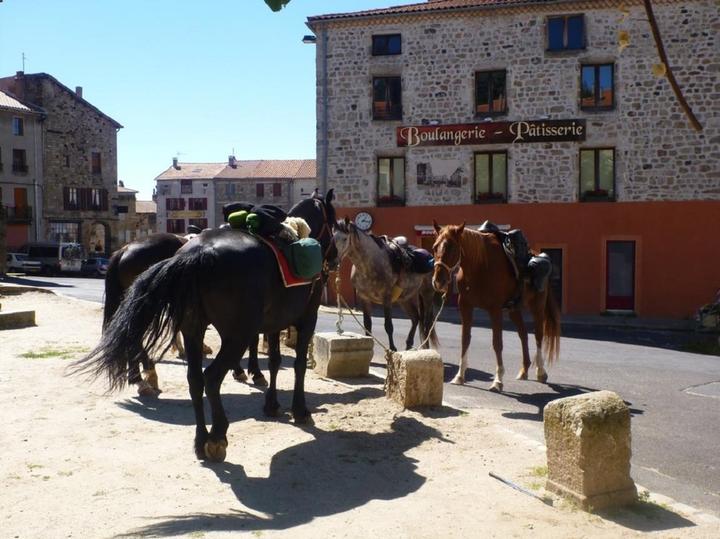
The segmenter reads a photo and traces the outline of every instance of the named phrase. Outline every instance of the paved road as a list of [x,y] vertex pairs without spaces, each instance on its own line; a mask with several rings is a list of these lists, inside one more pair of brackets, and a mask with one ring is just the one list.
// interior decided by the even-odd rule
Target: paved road
[[[640,485],[720,516],[720,357],[691,354],[676,350],[685,336],[669,332],[607,329],[599,327],[574,328],[564,333],[561,348],[561,361],[549,369],[550,380],[546,386],[533,381],[514,381],[521,355],[519,341],[514,333],[504,331],[505,392],[501,395],[488,392],[494,370],[494,357],[491,346],[491,333],[487,328],[475,327],[469,358],[468,384],[461,387],[445,384],[445,400],[452,405],[498,409],[515,430],[542,442],[542,409],[553,399],[599,389],[610,389],[624,398],[632,412],[633,456],[633,477]],[[65,295],[102,302],[102,279],[44,278],[28,278],[24,283],[45,286]],[[446,382],[455,374],[459,350],[460,327],[455,323],[439,322],[438,327],[442,354],[446,364]],[[335,331],[335,315],[321,312],[317,331]],[[406,320],[395,320],[396,343],[402,343],[409,326]],[[374,318],[375,335],[385,342],[382,320]],[[357,331],[356,322],[346,315],[344,327],[346,331]],[[380,348],[376,346],[375,368],[382,368],[384,362]]]

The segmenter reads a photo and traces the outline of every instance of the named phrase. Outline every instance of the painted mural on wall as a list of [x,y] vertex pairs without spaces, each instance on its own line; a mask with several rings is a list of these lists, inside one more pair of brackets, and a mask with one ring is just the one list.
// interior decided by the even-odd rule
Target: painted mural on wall
[[467,172],[464,165],[457,160],[451,159],[434,159],[427,162],[418,163],[416,172],[417,186],[442,187],[460,187],[467,183],[468,177]]

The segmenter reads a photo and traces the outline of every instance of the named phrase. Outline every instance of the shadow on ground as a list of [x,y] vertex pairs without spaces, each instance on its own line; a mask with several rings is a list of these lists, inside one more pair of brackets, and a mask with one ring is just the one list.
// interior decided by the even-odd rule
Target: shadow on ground
[[[345,512],[364,505],[372,500],[391,500],[404,497],[420,488],[427,480],[416,472],[416,461],[403,453],[432,438],[443,439],[441,433],[410,417],[399,417],[394,420],[391,431],[375,434],[337,430],[324,431],[311,426],[305,429],[314,436],[313,440],[281,450],[272,457],[269,476],[265,478],[248,477],[242,465],[227,463],[204,465],[215,473],[219,480],[231,488],[237,499],[247,510],[234,510],[222,513],[199,513],[164,517],[164,521],[128,531],[127,536],[173,536],[190,534],[194,532],[284,530],[309,522],[316,518]],[[329,461],[342,461],[343,466],[329,466]],[[334,455],[327,455],[328,448],[334,448]]]
[[696,525],[693,522],[674,512],[656,503],[641,500],[635,504],[624,508],[597,512],[596,514],[604,519],[611,521],[626,528],[642,532],[654,532],[693,527]]

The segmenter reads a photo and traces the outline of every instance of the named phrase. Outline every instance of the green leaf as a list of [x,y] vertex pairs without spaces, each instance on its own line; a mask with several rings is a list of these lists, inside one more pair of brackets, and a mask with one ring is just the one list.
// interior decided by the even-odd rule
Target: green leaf
[[279,11],[288,4],[290,0],[265,0],[265,3],[269,6],[272,11],[277,12]]

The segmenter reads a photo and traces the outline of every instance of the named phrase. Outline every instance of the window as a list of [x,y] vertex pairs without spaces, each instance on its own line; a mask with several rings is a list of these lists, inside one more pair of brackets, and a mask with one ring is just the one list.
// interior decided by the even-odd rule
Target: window
[[387,35],[372,35],[372,56],[391,55],[397,55],[401,54],[401,34],[391,34]]
[[193,190],[192,180],[182,180],[180,181],[181,189],[181,194],[192,194]]
[[476,114],[491,114],[503,113],[507,111],[506,87],[506,70],[494,71],[476,72],[475,77],[475,96]]
[[614,106],[614,64],[601,64],[597,65],[583,65],[581,69],[581,109],[612,109]]
[[280,197],[282,194],[282,184],[280,183],[273,183],[273,196],[276,197]]
[[227,183],[225,186],[225,193],[226,197],[230,198],[234,196],[236,192],[235,184],[231,183]]
[[259,198],[263,198],[264,196],[264,184],[260,183],[256,184],[256,197]]
[[405,199],[405,158],[378,158],[378,167],[377,200],[378,206],[387,205],[404,205]]
[[196,226],[202,230],[206,228],[208,228],[208,220],[205,218],[197,218],[193,219],[189,219],[189,225],[193,225]]
[[64,144],[63,151],[65,166],[66,168],[70,166],[70,159],[68,147],[69,146],[65,145]]
[[185,209],[185,199],[181,198],[166,198],[166,210],[171,211],[180,211]]
[[101,160],[101,156],[100,152],[91,152],[91,168],[92,174],[101,174],[102,172]]
[[75,210],[79,209],[78,198],[78,189],[74,187],[64,187],[64,210]]
[[22,149],[13,149],[13,163],[12,168],[14,173],[28,173],[28,168],[26,158],[26,150]]
[[507,199],[507,152],[483,152],[475,154],[475,203],[505,202]]
[[614,200],[614,189],[615,177],[614,156],[615,152],[614,148],[604,148],[602,149],[589,149],[580,151],[580,200],[585,201]]
[[12,124],[12,134],[15,136],[24,136],[24,122],[23,118],[17,117],[13,117]]
[[[75,222],[50,222],[49,239],[50,241],[59,242],[72,242],[77,243],[80,241],[79,230],[79,223]],[[55,254],[52,256],[57,256],[57,249],[55,249]]]
[[373,119],[378,120],[398,120],[402,119],[401,88],[401,77],[375,77],[373,80]]
[[584,15],[567,15],[548,18],[547,25],[547,42],[548,50],[553,51],[585,49],[585,40]]
[[101,201],[101,189],[91,188],[91,209],[95,210],[99,210],[102,208]]
[[184,234],[185,232],[185,219],[167,219],[167,233]]
[[207,198],[190,198],[188,201],[188,210],[207,210]]

